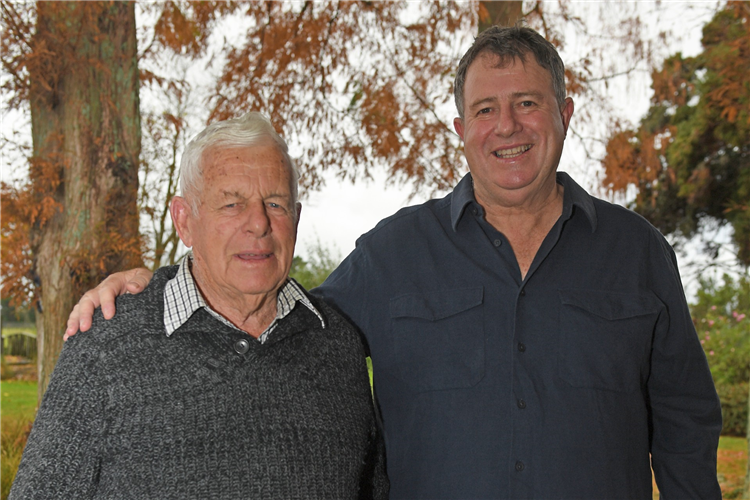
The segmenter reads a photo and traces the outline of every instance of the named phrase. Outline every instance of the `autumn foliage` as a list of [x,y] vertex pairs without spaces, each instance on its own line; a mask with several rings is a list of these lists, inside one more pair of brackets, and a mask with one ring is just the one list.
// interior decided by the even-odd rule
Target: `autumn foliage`
[[686,58],[677,53],[665,60],[661,68],[652,73],[654,93],[649,111],[637,130],[620,130],[609,139],[605,161],[605,187],[614,192],[625,192],[634,186],[636,194],[633,208],[648,218],[664,233],[676,233],[689,237],[698,232],[700,219],[708,217],[720,222],[731,224],[739,260],[747,266],[750,262],[750,84],[748,78],[750,63],[750,4],[743,2],[730,2],[704,27],[702,40],[703,52],[696,57]]

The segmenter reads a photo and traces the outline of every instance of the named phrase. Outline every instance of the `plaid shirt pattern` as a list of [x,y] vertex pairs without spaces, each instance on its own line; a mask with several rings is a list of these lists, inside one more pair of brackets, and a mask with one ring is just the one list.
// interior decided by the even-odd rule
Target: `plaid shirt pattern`
[[[176,276],[167,283],[164,293],[164,323],[167,336],[169,336],[178,328],[188,320],[197,309],[204,308],[218,320],[226,325],[242,331],[220,314],[210,308],[203,298],[195,282],[190,269],[192,261],[192,251],[181,260]],[[316,315],[320,319],[322,327],[325,328],[325,322],[322,316],[304,293],[302,287],[292,279],[288,279],[284,285],[279,289],[277,299],[277,315],[269,326],[258,339],[261,343],[265,342],[280,320],[290,313],[298,301]]]

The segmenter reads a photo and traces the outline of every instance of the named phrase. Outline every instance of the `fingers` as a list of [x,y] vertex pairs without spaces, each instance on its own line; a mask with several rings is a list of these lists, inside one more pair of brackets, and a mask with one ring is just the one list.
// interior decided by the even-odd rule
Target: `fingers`
[[85,293],[68,318],[64,339],[66,340],[78,331],[86,331],[91,328],[93,315],[96,307],[101,306],[102,313],[105,319],[111,319],[115,314],[115,300],[117,296],[126,293],[138,293],[144,289],[150,280],[152,273],[145,269],[136,269],[117,273],[108,277],[95,288]]
[[126,292],[135,294],[139,293],[145,289],[153,275],[152,272],[144,268],[138,268],[133,271],[132,277],[131,275],[125,287]]

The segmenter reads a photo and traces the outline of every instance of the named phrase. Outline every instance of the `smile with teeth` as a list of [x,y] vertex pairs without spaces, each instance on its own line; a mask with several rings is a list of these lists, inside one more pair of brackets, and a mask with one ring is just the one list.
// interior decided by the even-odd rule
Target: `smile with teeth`
[[502,149],[494,151],[493,153],[496,157],[505,159],[510,158],[516,157],[529,150],[532,146],[531,144],[527,144],[508,149]]

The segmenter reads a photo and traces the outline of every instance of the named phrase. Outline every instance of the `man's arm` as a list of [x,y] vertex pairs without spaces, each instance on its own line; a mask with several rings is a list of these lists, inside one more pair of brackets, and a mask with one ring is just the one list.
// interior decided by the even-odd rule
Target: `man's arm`
[[68,317],[67,328],[64,337],[64,341],[76,334],[77,331],[86,331],[91,327],[94,310],[100,306],[105,319],[111,319],[115,313],[115,298],[126,293],[138,294],[148,285],[153,273],[144,267],[112,274],[95,288],[85,293]]
[[660,238],[656,247],[663,252],[660,260],[652,258],[652,264],[661,267],[660,272],[653,268],[653,275],[662,277],[655,291],[667,307],[666,314],[659,318],[652,349],[652,366],[647,388],[651,411],[652,430],[651,455],[656,481],[663,498],[680,498],[721,499],[721,494],[716,475],[717,447],[722,424],[721,409],[706,359],[692,322],[679,277],[675,256],[668,244]]
[[38,412],[10,493],[10,499],[55,498],[85,499],[93,497],[97,489],[102,451],[105,418],[104,405],[103,376],[100,372],[97,349],[84,350],[82,344],[91,342],[90,338],[68,343],[63,350],[52,376],[50,384]]

